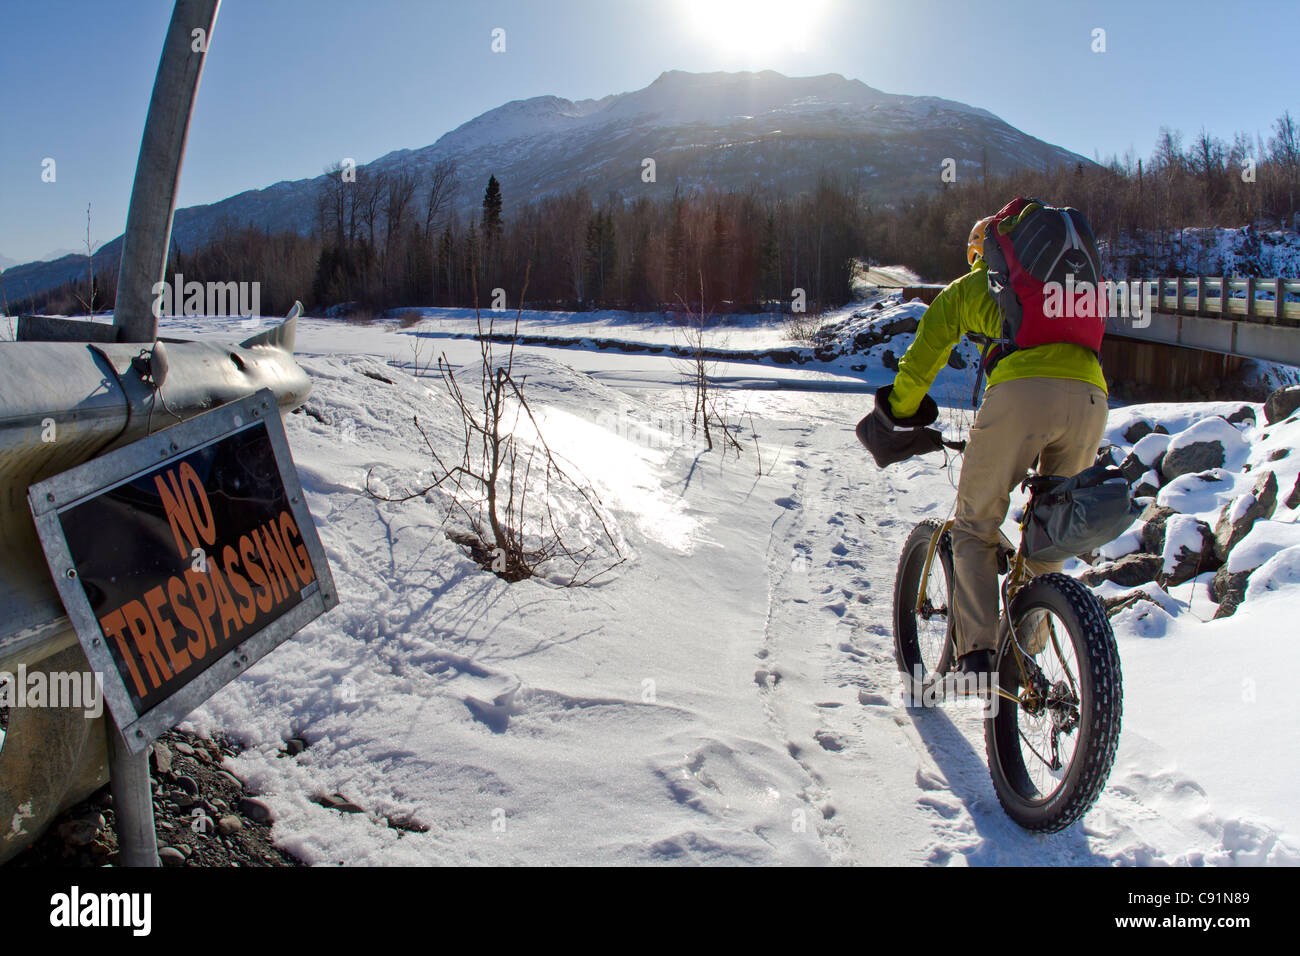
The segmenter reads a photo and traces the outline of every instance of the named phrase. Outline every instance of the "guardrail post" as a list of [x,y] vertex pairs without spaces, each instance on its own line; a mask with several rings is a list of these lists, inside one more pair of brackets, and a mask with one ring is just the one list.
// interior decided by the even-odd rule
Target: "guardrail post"
[[1196,310],[1198,315],[1205,315],[1206,305],[1205,287],[1206,281],[1206,277],[1202,276],[1197,276],[1196,280],[1197,286],[1197,301]]
[[131,753],[115,723],[110,719],[108,729],[111,788],[119,850],[119,865],[134,867],[159,867],[159,861],[153,809],[148,750],[135,754]]
[[153,287],[164,278],[183,154],[199,82],[220,0],[176,0],[166,36],[144,129],[126,222],[114,310],[119,342],[154,342],[158,321],[153,311]]
[[1246,276],[1246,317],[1249,322],[1256,317],[1255,294],[1255,276]]

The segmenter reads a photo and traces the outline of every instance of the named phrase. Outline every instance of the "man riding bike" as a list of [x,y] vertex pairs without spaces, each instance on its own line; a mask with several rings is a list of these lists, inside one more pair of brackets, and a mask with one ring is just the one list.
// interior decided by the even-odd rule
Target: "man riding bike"
[[[998,215],[977,221],[969,234],[967,256],[971,271],[942,290],[921,318],[915,339],[901,359],[894,382],[877,391],[875,411],[859,427],[860,436],[882,465],[934,448],[932,424],[937,419],[938,407],[927,391],[963,334],[983,344],[984,369],[992,365],[982,402],[968,439],[959,483],[952,537],[954,576],[952,609],[958,658],[954,673],[976,684],[991,678],[999,624],[998,556],[999,530],[1009,507],[1009,494],[1037,461],[1039,474],[1071,476],[1093,465],[1107,420],[1107,388],[1097,352],[1084,345],[1064,340],[1007,349],[1003,310],[990,292],[984,240],[991,225],[1005,236],[1044,204],[1027,200],[1015,215],[1007,214],[1020,200]],[[1062,570],[1061,562],[1029,562],[1033,574]]]

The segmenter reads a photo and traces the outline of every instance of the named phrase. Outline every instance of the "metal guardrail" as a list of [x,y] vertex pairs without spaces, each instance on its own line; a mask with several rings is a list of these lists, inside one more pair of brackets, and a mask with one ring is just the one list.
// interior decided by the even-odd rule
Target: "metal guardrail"
[[[0,672],[94,676],[51,579],[26,498],[29,486],[114,449],[266,387],[285,411],[305,401],[312,383],[292,357],[297,304],[286,323],[238,344],[158,340],[151,288],[163,277],[181,162],[199,79],[220,0],[175,0],[141,145],[120,270],[114,325],[36,316],[20,318],[18,341],[0,344]],[[147,756],[128,749],[112,719],[75,706],[24,706],[13,708],[0,751],[0,864],[37,839],[55,815],[111,780],[122,865],[158,865]]]
[[1186,314],[1204,317],[1239,319],[1267,324],[1300,324],[1300,279],[1245,277],[1238,278],[1198,276],[1194,277],[1159,277],[1139,280],[1151,295],[1153,311],[1169,314]]

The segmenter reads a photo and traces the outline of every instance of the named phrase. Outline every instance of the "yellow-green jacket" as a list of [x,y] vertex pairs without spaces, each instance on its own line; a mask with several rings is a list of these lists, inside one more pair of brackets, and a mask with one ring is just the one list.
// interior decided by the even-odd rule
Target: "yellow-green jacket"
[[[995,340],[1001,335],[1001,312],[988,290],[986,263],[980,258],[968,274],[954,281],[938,294],[921,319],[914,341],[901,359],[890,397],[891,408],[896,418],[905,418],[915,414],[941,368],[946,364],[951,351],[963,335],[971,333],[981,334]],[[1098,358],[1090,349],[1071,343],[1054,343],[1015,351],[1000,360],[988,380],[987,388],[1014,379],[1033,377],[1051,377],[1087,381],[1106,391],[1106,384]]]

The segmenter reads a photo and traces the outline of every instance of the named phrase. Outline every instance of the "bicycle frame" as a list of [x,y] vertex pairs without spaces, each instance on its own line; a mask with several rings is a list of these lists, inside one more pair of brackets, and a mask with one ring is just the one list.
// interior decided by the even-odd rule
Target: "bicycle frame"
[[[1000,588],[1001,606],[1000,625],[1012,638],[1011,645],[1021,679],[1020,683],[1023,693],[1017,696],[998,688],[999,696],[1015,702],[1033,712],[1043,705],[1043,691],[1029,676],[1026,660],[1029,656],[1022,647],[1011,620],[1010,609],[1016,593],[1034,578],[1023,552],[1023,540],[1021,546],[1016,547],[1006,575]],[[931,536],[919,584],[915,610],[919,616],[928,600],[927,586],[934,558],[943,535],[950,532],[956,519],[947,519]],[[1072,691],[1077,695],[1077,681],[1064,662],[1055,628],[1050,633],[1051,641],[1068,679]],[[952,596],[949,595],[950,624],[947,640],[955,642],[955,631],[951,624],[951,610]],[[1000,546],[1010,549],[1012,544],[999,529]]]

